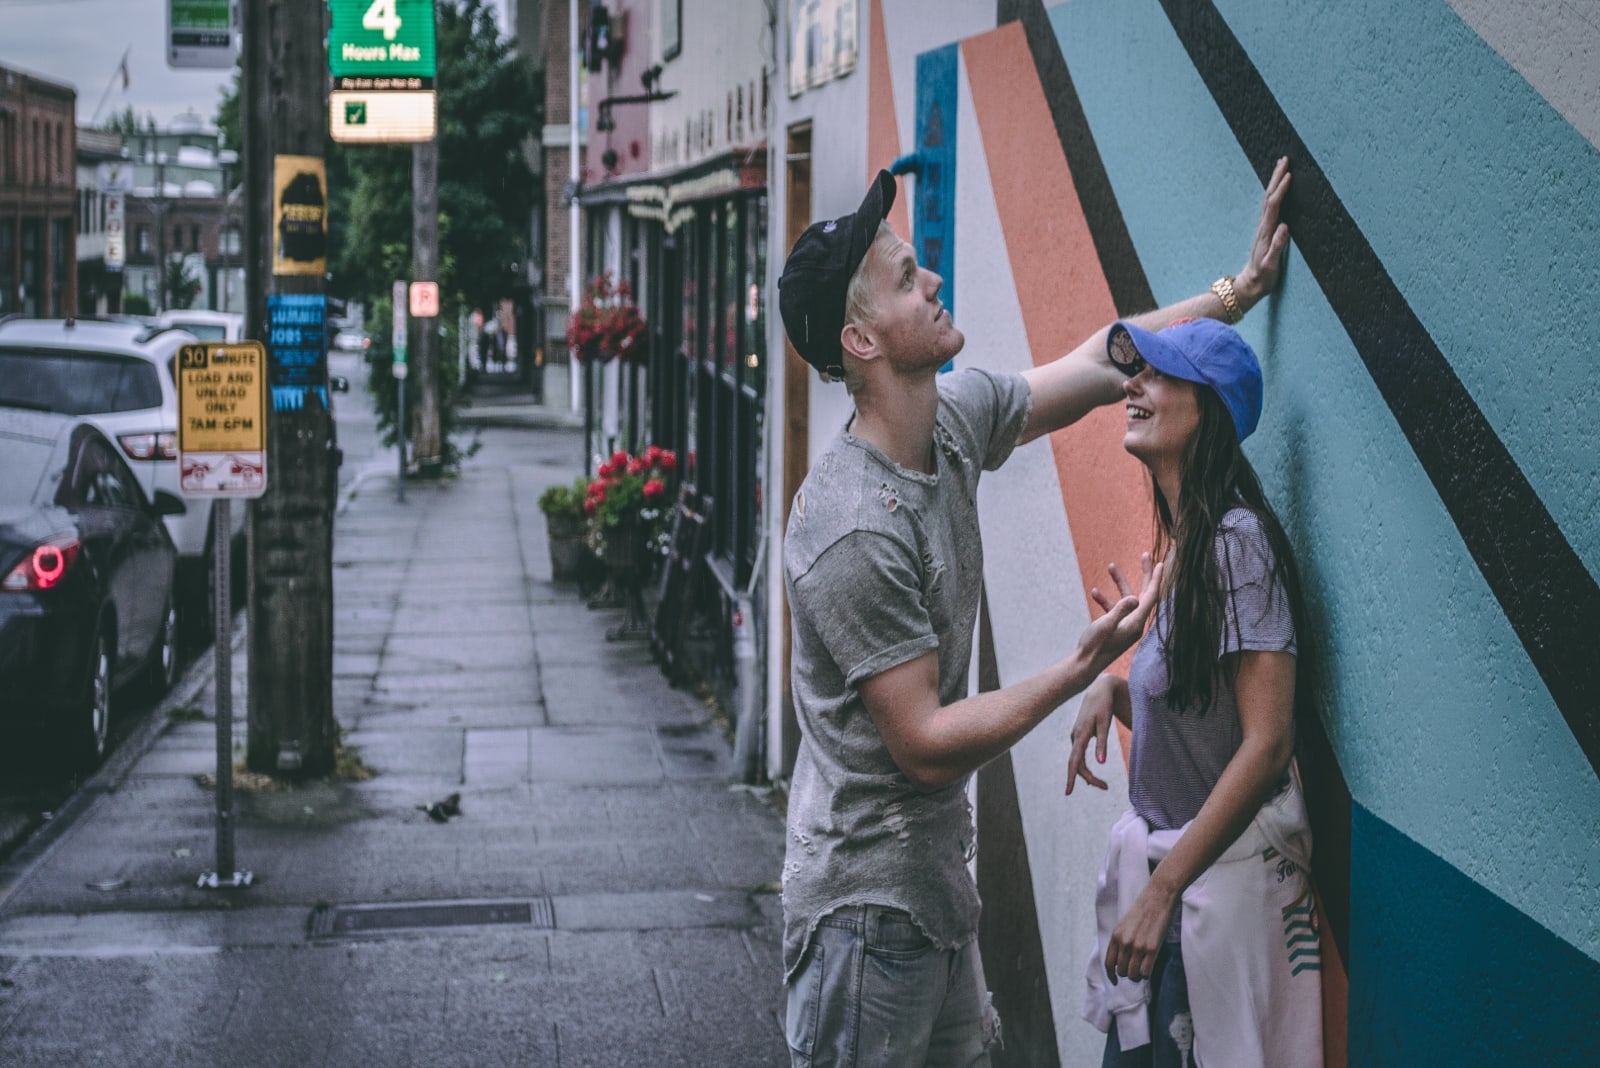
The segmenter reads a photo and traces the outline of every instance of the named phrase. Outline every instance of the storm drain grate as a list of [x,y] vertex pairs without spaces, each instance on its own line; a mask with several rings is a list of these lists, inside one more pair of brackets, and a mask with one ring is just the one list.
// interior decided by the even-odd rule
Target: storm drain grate
[[496,925],[529,925],[541,928],[552,928],[554,924],[553,910],[548,897],[530,900],[487,902],[424,903],[385,905],[327,905],[314,908],[310,920],[310,938],[317,939],[393,931]]

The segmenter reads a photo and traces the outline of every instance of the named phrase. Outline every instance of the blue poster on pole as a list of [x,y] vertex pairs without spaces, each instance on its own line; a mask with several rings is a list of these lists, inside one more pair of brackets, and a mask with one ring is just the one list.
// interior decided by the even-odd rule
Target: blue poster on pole
[[315,294],[281,294],[268,296],[268,323],[269,382],[274,410],[298,410],[304,407],[306,394],[312,391],[319,397],[324,407],[328,407],[326,357],[326,297]]
[[[916,172],[912,222],[915,246],[920,264],[944,278],[940,297],[954,319],[956,314],[955,271],[955,195],[957,135],[958,47],[953,44],[918,55],[916,66],[916,88],[915,155],[919,165]],[[953,361],[940,370],[952,370]]]

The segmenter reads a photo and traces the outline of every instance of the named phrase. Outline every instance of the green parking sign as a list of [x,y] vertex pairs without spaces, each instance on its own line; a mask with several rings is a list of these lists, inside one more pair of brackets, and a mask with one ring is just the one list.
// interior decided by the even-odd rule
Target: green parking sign
[[[434,0],[330,0],[329,64],[337,89],[432,89],[436,68]],[[341,84],[345,79],[382,80],[385,84]],[[400,85],[387,84],[391,80],[400,80]]]

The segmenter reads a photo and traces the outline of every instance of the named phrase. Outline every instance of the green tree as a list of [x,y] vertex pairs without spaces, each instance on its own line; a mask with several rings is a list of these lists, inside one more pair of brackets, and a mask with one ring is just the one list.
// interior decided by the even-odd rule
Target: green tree
[[[510,293],[514,273],[527,258],[527,221],[540,192],[521,151],[524,143],[542,130],[542,78],[517,57],[512,41],[500,38],[493,11],[477,0],[440,3],[437,24],[439,183],[438,195],[441,218],[441,285],[447,318],[462,306],[483,307]],[[411,230],[411,150],[409,146],[334,146],[330,151],[332,286],[337,294],[369,303],[409,270],[409,253],[400,274],[386,273],[384,248],[395,241],[409,246]]]
[[242,73],[240,66],[236,63],[233,70],[230,83],[220,90],[221,95],[213,121],[221,135],[222,146],[237,151],[242,150],[242,118],[240,104],[240,88]]
[[135,112],[132,106],[128,105],[122,111],[113,113],[106,123],[105,129],[120,134],[125,138],[131,138],[143,134],[153,134],[157,130],[153,113],[148,113],[141,119]]
[[189,309],[202,288],[201,280],[193,273],[187,260],[182,257],[173,257],[168,260],[165,266],[165,286],[168,297],[168,307],[172,309]]

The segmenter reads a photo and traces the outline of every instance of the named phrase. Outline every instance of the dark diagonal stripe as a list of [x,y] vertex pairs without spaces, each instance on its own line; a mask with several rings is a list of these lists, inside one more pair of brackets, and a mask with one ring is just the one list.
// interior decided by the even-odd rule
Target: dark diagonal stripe
[[[979,937],[986,977],[1003,1024],[1005,1048],[992,1051],[993,1068],[1059,1068],[1059,1055],[1033,880],[1010,752],[994,759],[978,771],[976,817],[979,843],[976,880],[983,907],[980,917]],[[978,684],[981,693],[1001,688],[986,595],[980,605]]]
[[997,9],[1000,24],[1020,20],[1072,178],[1114,304],[1121,316],[1135,314],[1155,307],[1154,297],[1122,215],[1056,37],[1041,0],[1000,0]]
[[1279,156],[1290,156],[1294,179],[1284,213],[1298,247],[1450,515],[1470,553],[1592,767],[1600,774],[1600,588],[1394,283],[1244,50],[1212,3],[1201,0],[1162,0],[1163,7],[1197,70],[1263,182]]

